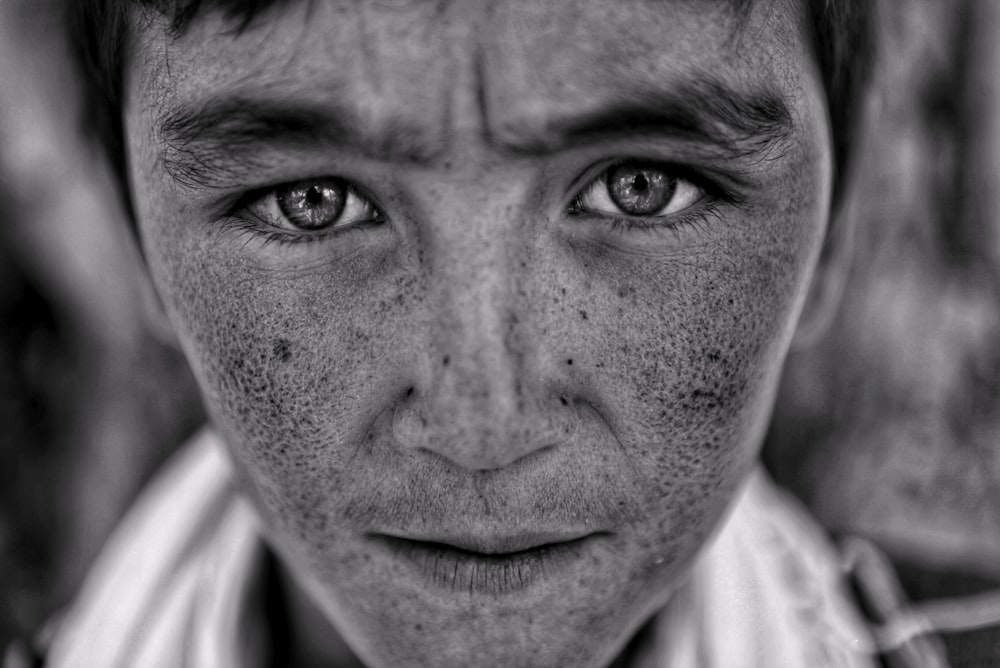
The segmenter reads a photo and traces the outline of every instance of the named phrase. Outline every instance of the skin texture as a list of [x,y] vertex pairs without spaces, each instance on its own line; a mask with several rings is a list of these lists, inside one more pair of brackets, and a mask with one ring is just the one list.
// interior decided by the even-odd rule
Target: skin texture
[[[207,12],[176,38],[157,15],[140,20],[128,71],[125,119],[132,184],[141,237],[153,280],[199,382],[211,417],[232,450],[243,487],[254,502],[287,570],[367,665],[606,666],[647,618],[667,602],[756,458],[782,363],[816,266],[827,223],[831,175],[828,118],[798,3],[763,3],[742,16],[728,2],[497,2],[295,3],[271,11],[237,35],[224,17]],[[557,126],[624,99],[648,100],[712,79],[743,93],[771,92],[787,105],[789,125],[779,137],[717,144],[670,127],[577,139],[565,147],[550,145]],[[360,117],[364,132],[385,135],[388,124],[405,128],[380,142],[394,153],[387,160],[323,141],[281,146],[250,141],[212,148],[171,140],[162,124],[213,96],[342,108]],[[430,539],[461,535],[477,541],[536,533],[572,536],[600,532],[576,557],[534,573],[526,587],[501,579],[455,590],[429,582],[371,540],[371,533]],[[712,190],[684,211],[636,228],[603,213],[572,214],[575,198],[616,159],[666,162]],[[386,220],[329,233],[276,232],[246,213],[244,195],[282,183],[322,176],[343,176],[369,195]],[[537,152],[509,149],[529,142]]]

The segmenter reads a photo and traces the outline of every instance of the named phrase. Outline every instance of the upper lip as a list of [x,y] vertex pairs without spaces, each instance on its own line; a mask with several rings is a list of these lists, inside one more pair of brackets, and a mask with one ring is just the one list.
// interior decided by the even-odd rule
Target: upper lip
[[499,555],[510,554],[575,542],[594,534],[588,533],[543,532],[522,532],[518,533],[491,535],[459,534],[436,535],[404,535],[388,533],[382,535],[387,538],[425,544],[429,547],[451,548],[473,553],[488,555]]

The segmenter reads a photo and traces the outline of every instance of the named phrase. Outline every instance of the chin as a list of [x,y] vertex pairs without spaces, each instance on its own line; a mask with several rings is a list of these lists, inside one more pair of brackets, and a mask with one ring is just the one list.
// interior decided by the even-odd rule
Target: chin
[[[370,551],[370,540],[353,545],[354,558],[338,556],[325,562],[338,564],[310,586],[321,608],[356,654],[371,668],[386,666],[503,666],[530,667],[573,666],[600,668],[610,665],[640,629],[668,601],[694,557],[692,549],[680,552],[660,543],[659,557],[636,551],[633,544],[607,536],[597,536],[567,548],[567,552],[550,557],[542,556],[538,574],[518,587],[496,589],[485,575],[496,567],[495,563],[480,571],[468,563],[469,572],[484,572],[477,584],[460,577],[460,587],[442,581],[411,556],[393,546]],[[447,555],[436,557],[439,564],[449,560]],[[480,555],[462,556],[476,563]],[[351,563],[349,575],[340,566]]]

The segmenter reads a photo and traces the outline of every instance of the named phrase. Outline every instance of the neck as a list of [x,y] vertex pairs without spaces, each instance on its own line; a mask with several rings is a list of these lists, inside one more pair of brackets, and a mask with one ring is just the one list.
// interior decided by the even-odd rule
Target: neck
[[310,595],[277,557],[273,557],[269,588],[272,592],[268,596],[267,607],[272,639],[274,644],[273,665],[294,668],[364,668],[362,663],[348,646],[339,632],[315,603]]

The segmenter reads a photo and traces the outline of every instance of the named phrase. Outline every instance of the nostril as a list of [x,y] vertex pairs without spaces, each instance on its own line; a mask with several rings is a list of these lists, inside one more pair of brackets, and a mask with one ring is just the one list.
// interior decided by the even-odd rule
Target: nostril
[[411,397],[414,392],[414,388],[415,387],[411,386],[406,390],[405,395],[407,397]]
[[561,396],[559,397],[560,403],[564,406],[568,406],[569,402],[565,396]]

